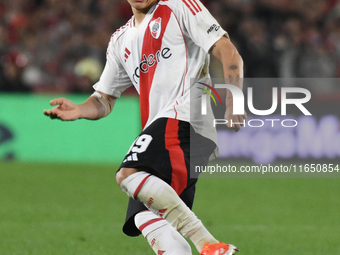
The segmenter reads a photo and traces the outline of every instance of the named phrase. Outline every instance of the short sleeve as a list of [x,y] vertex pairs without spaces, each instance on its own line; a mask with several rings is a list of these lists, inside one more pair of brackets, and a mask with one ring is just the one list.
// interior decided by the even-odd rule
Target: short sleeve
[[215,42],[216,43],[221,37],[225,36],[229,38],[228,33],[221,27],[217,21],[206,8],[199,0],[177,0],[178,2],[177,15],[179,15],[179,19],[182,26],[185,34],[190,37],[193,42],[207,52],[208,52]]
[[107,52],[107,58],[105,66],[103,71],[99,80],[93,87],[96,90],[104,93],[110,95],[114,96],[118,98],[121,96],[122,92],[132,85],[131,81],[125,70],[121,64],[119,60],[115,51],[115,47],[112,37],[108,47]]

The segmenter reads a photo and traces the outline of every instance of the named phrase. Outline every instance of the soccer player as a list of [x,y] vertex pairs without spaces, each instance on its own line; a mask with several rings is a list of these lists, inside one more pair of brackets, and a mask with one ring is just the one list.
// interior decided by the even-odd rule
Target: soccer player
[[[133,17],[112,35],[107,52],[107,62],[100,79],[94,86],[95,91],[84,103],[77,105],[64,98],[55,99],[50,102],[55,108],[43,111],[45,115],[64,120],[74,120],[82,118],[94,120],[105,117],[111,112],[116,100],[125,89],[133,85],[140,95],[140,106],[143,131],[134,142],[122,163],[116,175],[117,182],[121,188],[130,198],[123,230],[127,235],[136,236],[142,233],[156,254],[161,255],[183,255],[192,254],[191,249],[184,237],[189,238],[202,255],[222,254],[227,255],[235,254],[238,250],[234,245],[222,243],[215,239],[191,210],[193,202],[197,178],[189,175],[193,164],[206,165],[216,149],[216,132],[212,124],[204,125],[213,115],[209,104],[207,115],[190,112],[190,108],[200,109],[199,104],[203,92],[195,87],[207,84],[210,76],[208,70],[210,52],[222,62],[225,79],[235,78],[237,80],[243,78],[243,61],[226,33],[199,0],[128,0],[133,12]],[[227,126],[238,131],[246,117],[245,115],[232,115],[233,105],[232,95],[227,92],[225,118],[238,124]],[[241,82],[234,84],[242,89]]]

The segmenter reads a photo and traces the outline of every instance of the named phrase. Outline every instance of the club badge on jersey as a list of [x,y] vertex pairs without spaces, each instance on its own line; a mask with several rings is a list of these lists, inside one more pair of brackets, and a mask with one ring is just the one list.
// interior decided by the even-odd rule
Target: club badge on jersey
[[158,39],[160,37],[161,31],[161,24],[162,18],[158,17],[160,18],[156,18],[158,19],[152,21],[149,26],[150,28],[151,34],[153,38]]

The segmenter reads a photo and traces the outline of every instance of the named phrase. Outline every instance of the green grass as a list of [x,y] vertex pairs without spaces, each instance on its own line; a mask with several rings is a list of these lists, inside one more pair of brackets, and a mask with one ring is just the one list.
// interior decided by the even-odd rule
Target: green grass
[[[0,254],[9,255],[19,254],[56,255],[119,254],[150,255],[154,254],[143,237],[131,238],[124,235],[121,230],[125,215],[127,199],[115,183],[114,177],[116,168],[108,166],[55,165],[0,163]],[[194,210],[213,234],[222,241],[233,243],[241,248],[241,254],[262,255],[287,254],[291,255],[340,254],[340,179],[200,179],[197,192]],[[193,248],[194,254],[198,254]]]

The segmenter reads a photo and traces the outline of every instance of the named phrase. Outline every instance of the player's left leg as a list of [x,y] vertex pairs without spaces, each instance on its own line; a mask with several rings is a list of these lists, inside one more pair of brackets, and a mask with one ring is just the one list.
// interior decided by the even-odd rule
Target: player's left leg
[[167,221],[151,212],[152,211],[145,211],[138,213],[135,217],[135,223],[137,227],[141,232],[152,248],[157,255],[163,254],[166,255],[192,255],[191,248],[189,244],[186,241]]
[[159,178],[143,171],[138,172],[133,174],[124,179],[120,184],[123,191],[131,197],[143,203],[149,210],[167,220],[174,228],[192,241],[196,247],[199,252],[207,241],[212,244],[219,242],[214,238],[197,217],[181,199],[173,188],[165,182]]
[[[138,208],[129,212],[129,207],[127,221],[124,227],[130,224],[129,231],[123,231],[129,235],[139,235],[133,229],[131,233],[131,220],[137,213],[147,208],[168,221],[174,228],[192,241],[199,252],[206,243],[214,244],[218,242],[209,232],[202,223],[190,209],[193,202],[195,190],[194,188],[197,179],[190,178],[190,133],[190,124],[171,119],[159,119],[149,126],[137,139],[122,164],[120,170],[117,174],[117,181],[123,191],[135,200],[130,200],[129,204],[135,204],[139,201],[145,205],[144,209]],[[201,146],[205,147],[206,143],[204,145],[196,144],[199,148],[197,157],[200,162],[198,165],[205,165],[211,153],[205,153]],[[183,199],[182,195],[188,187],[193,187],[190,191],[189,199]],[[208,146],[212,152],[215,147],[209,139]],[[156,175],[150,174],[150,170],[156,171]],[[205,141],[208,139],[199,138]]]
[[[197,217],[185,204],[171,187],[166,183],[160,179],[145,172],[141,171],[133,174],[125,179],[121,184],[122,189],[129,195],[142,202],[151,210],[144,213],[140,213],[135,216],[135,223],[138,228],[144,235],[151,246],[157,254],[171,255],[180,254],[182,255],[191,254],[188,244],[186,242],[177,231],[178,231],[191,240],[201,255],[234,255],[239,250],[233,245],[229,245],[224,243],[220,243],[214,238]],[[161,217],[165,219],[168,222],[163,222]],[[155,214],[162,216],[158,218]],[[138,186],[135,182],[139,183]],[[137,188],[133,188],[135,185]],[[155,246],[157,240],[157,245]]]

